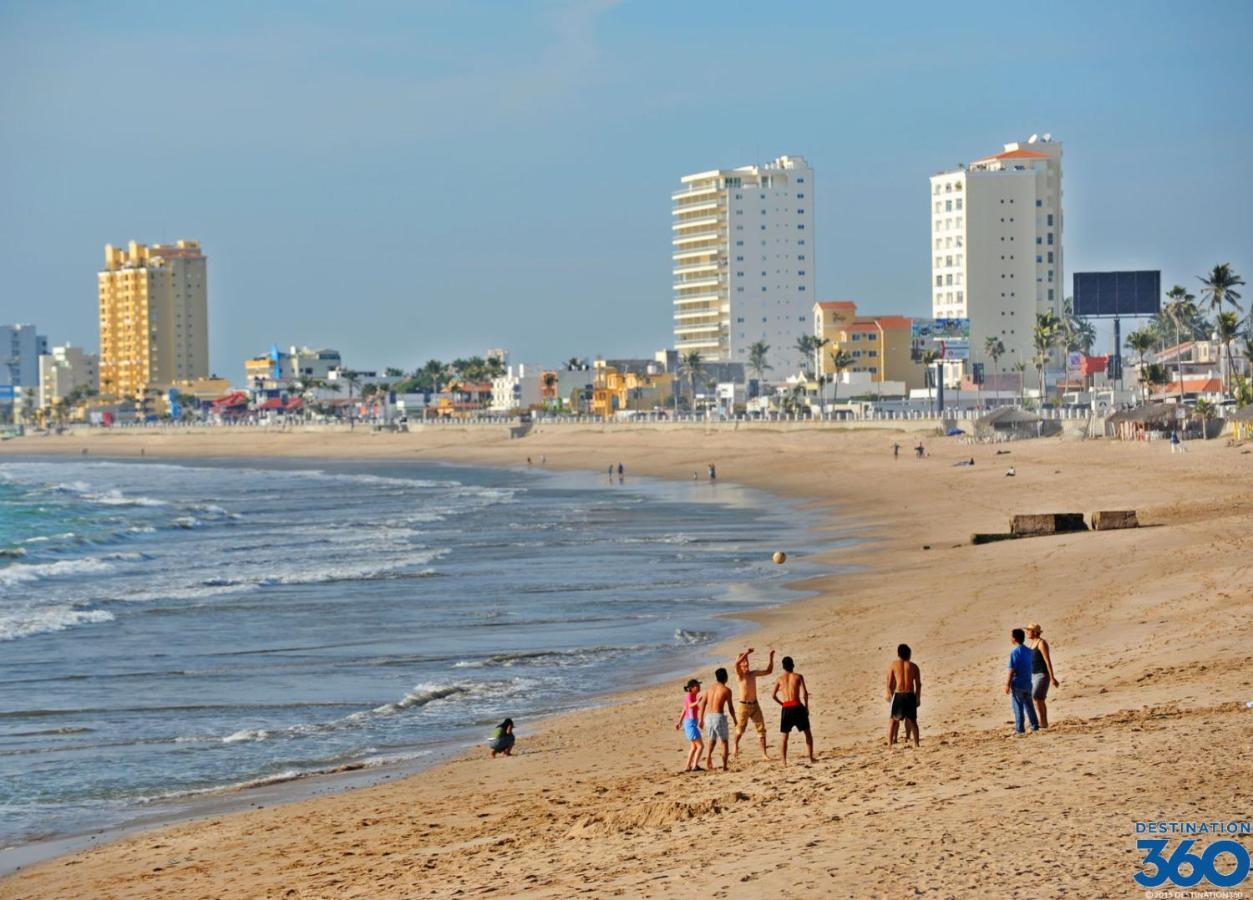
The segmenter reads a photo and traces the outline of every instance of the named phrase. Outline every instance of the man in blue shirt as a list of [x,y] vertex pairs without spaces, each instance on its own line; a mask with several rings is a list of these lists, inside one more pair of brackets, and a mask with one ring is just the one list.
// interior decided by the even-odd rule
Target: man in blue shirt
[[1005,693],[1011,695],[1015,722],[1015,731],[1020,734],[1024,732],[1024,711],[1029,719],[1033,731],[1038,731],[1039,723],[1031,698],[1032,675],[1032,651],[1024,646],[1025,634],[1021,628],[1014,628],[1011,633],[1012,649],[1009,657]]

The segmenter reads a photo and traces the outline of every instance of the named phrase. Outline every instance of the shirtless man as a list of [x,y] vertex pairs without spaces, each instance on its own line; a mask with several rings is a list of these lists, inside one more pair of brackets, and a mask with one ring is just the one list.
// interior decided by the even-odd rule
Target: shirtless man
[[754,650],[750,647],[737,657],[735,665],[738,687],[738,717],[735,734],[734,755],[739,757],[741,739],[751,720],[759,736],[763,758],[769,760],[767,749],[766,728],[757,693],[757,677],[772,675],[775,651],[770,649],[767,668],[755,670],[750,668],[748,657]]
[[891,662],[887,675],[885,697],[891,704],[888,743],[889,750],[895,745],[901,720],[905,723],[905,738],[907,743],[912,732],[915,747],[919,746],[919,732],[917,720],[917,708],[921,704],[922,682],[919,667],[911,661],[911,648],[902,643],[898,648],[898,658]]
[[702,699],[701,717],[706,723],[708,748],[706,766],[708,771],[713,771],[713,756],[715,745],[720,741],[722,745],[722,767],[724,771],[728,770],[729,728],[727,722],[728,713],[734,723],[738,724],[730,690],[727,686],[728,674],[726,668],[718,668],[715,672],[716,683],[705,693]]
[[[815,762],[808,712],[809,693],[803,676],[794,672],[794,663],[791,657],[785,656],[782,661],[784,673],[775,684],[772,697],[781,707],[782,761],[786,767],[788,741],[790,732],[793,728],[801,730],[805,737],[810,762]],[[782,691],[783,699],[778,696]]]

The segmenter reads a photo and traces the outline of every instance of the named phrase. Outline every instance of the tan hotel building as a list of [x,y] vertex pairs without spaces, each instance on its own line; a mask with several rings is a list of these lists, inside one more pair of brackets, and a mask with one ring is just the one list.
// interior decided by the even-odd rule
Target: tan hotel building
[[98,273],[100,328],[99,378],[101,394],[142,400],[146,389],[165,389],[177,383],[204,378],[209,375],[206,260],[197,241],[181,240],[172,245],[144,245],[131,241],[126,249],[105,245],[105,268]]
[[909,317],[895,315],[875,316],[859,316],[853,301],[826,301],[813,304],[814,336],[830,342],[822,348],[819,375],[834,375],[831,354],[841,350],[849,354],[853,363],[844,371],[868,374],[871,382],[897,381],[905,383],[907,389],[922,389],[925,385],[923,366],[911,359],[912,321]]

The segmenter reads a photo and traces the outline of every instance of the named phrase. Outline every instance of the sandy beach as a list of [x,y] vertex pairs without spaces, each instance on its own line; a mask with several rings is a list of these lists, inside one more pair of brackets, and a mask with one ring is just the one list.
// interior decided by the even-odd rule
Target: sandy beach
[[[1215,439],[1173,456],[1165,442],[1132,444],[1059,438],[975,447],[924,435],[930,457],[912,458],[916,433],[769,428],[726,430],[562,425],[511,441],[505,429],[432,428],[408,434],[272,432],[254,429],[169,433],[88,433],[14,439],[0,445],[0,454],[58,454],[152,458],[261,456],[423,459],[512,466],[545,456],[547,466],[595,470],[622,461],[629,475],[688,479],[714,461],[720,478],[804,500],[858,525],[867,542],[828,555],[856,572],[813,580],[809,599],[753,614],[752,646],[791,655],[809,683],[818,760],[789,766],[760,762],[752,745],[729,773],[683,774],[686,744],[672,726],[682,702],[679,682],[625,695],[612,706],[523,726],[515,758],[469,754],[407,779],[325,797],[161,828],[32,867],[0,881],[0,897],[147,897],[680,896],[1129,896],[1140,860],[1133,827],[1138,820],[1247,821],[1253,806],[1253,574],[1253,454]],[[1050,694],[1048,731],[1015,738],[1003,686],[1009,629],[1033,620],[1043,624],[1062,686]],[[920,750],[885,750],[884,672],[901,641],[911,644],[924,678]],[[970,546],[972,531],[1006,531],[1010,514],[1136,508],[1145,527]],[[766,702],[768,735],[777,756],[777,711]],[[738,647],[726,646],[719,664],[730,666]],[[695,675],[710,682],[713,664]]]

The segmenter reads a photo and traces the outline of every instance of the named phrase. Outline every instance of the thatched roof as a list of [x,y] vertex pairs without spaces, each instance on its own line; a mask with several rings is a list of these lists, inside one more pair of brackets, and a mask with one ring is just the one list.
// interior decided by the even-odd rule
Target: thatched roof
[[1228,413],[1225,417],[1228,421],[1253,421],[1253,404],[1249,404],[1233,412]]
[[999,408],[983,416],[976,421],[976,426],[980,428],[997,427],[1007,427],[1028,424],[1034,425],[1040,421],[1039,415],[1019,407],[1008,406]]
[[1176,414],[1177,406],[1173,404],[1148,404],[1121,411],[1110,416],[1107,422],[1113,425],[1118,425],[1124,423],[1138,423],[1148,425],[1174,425],[1177,421]]

